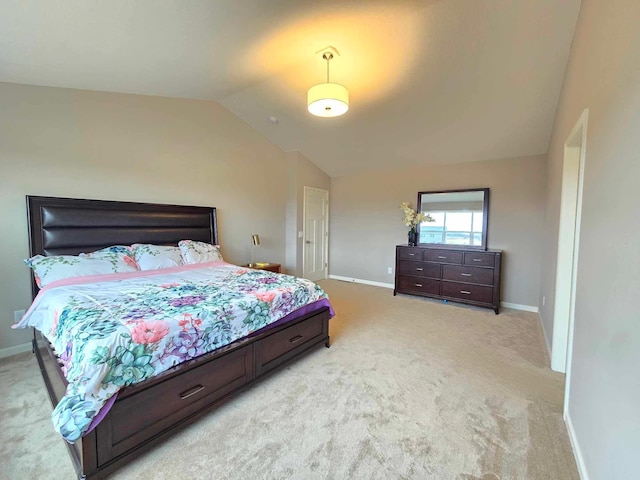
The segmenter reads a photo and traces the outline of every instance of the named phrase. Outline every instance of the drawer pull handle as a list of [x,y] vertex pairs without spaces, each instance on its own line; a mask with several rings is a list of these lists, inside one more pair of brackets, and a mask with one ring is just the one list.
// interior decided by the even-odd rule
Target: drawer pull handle
[[409,256],[415,256],[415,253],[409,253]]
[[423,271],[423,268],[416,268],[417,271]]
[[179,394],[180,398],[184,400],[196,394],[205,388],[203,385],[197,385]]
[[444,256],[439,256],[436,258],[441,259],[445,259],[448,257]]
[[468,273],[461,273],[462,277],[463,276],[469,277],[473,275],[469,273]]
[[415,287],[421,287],[424,285],[420,284],[417,283],[413,285],[417,286]]
[[481,262],[482,260],[483,259],[474,258],[473,261],[476,262]]
[[293,344],[298,342],[304,338],[302,335],[297,335],[289,340],[291,344],[292,343]]
[[461,294],[465,294],[469,295],[472,293],[469,291],[461,290],[460,292]]

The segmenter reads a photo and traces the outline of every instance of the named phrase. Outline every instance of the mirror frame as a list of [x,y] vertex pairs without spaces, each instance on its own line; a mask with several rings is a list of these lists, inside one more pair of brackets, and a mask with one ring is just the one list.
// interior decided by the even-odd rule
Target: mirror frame
[[[425,247],[470,250],[487,250],[488,227],[489,203],[489,188],[474,188],[470,189],[463,189],[432,191],[424,191],[418,192],[417,199],[417,212],[422,212],[422,194],[429,194],[459,193],[466,192],[483,192],[483,221],[482,242],[480,246],[470,245],[455,245],[443,243],[423,243],[417,242],[417,246]],[[420,239],[420,227],[418,224],[418,233],[417,238]]]

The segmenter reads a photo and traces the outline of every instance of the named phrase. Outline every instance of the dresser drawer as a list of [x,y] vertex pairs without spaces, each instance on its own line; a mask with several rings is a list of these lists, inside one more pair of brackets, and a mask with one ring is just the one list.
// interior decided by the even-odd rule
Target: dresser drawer
[[419,261],[423,260],[423,249],[415,247],[399,247],[397,250],[397,255],[399,259],[415,260]]
[[397,273],[403,275],[410,275],[424,277],[441,278],[441,265],[433,263],[412,261],[410,260],[399,260],[398,262]]
[[324,336],[322,319],[312,318],[300,322],[265,338],[259,341],[257,347],[257,356],[258,374],[267,370],[275,366],[288,358],[281,358],[286,354],[295,350],[309,342]]
[[111,448],[98,452],[98,463],[101,464],[137,445],[141,438],[146,438],[161,432],[178,421],[189,416],[233,391],[254,378],[253,358],[253,344],[236,350],[198,366],[189,371],[156,384],[137,394],[119,399],[114,403],[109,416],[110,421],[98,424],[98,433]]
[[462,264],[463,258],[463,253],[449,250],[440,250],[426,249],[424,253],[424,260],[435,262],[443,263],[456,264]]
[[482,266],[495,267],[495,260],[496,256],[491,253],[464,253],[464,265]]
[[442,281],[442,296],[445,297],[456,298],[485,303],[492,303],[493,297],[493,287],[460,283],[456,282]]
[[493,286],[494,280],[494,270],[490,268],[478,268],[469,266],[447,265],[442,265],[442,278],[446,280],[450,280],[462,282],[466,282]]
[[402,275],[397,275],[397,292],[402,293],[411,293],[439,295],[440,293],[440,280]]

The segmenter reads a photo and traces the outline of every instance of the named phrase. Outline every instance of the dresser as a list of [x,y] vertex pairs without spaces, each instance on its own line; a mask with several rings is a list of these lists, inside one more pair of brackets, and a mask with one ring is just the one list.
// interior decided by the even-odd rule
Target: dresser
[[396,249],[396,272],[394,293],[417,295],[474,305],[493,309],[495,313],[499,314],[502,252],[497,250],[478,251],[468,250],[444,249],[398,245]]

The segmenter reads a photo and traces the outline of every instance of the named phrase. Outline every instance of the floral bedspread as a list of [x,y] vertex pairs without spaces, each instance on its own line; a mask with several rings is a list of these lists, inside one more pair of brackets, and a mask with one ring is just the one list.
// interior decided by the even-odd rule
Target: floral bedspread
[[104,276],[96,282],[96,277],[55,282],[42,290],[25,316],[15,327],[35,327],[43,333],[61,356],[64,372],[69,383],[65,395],[51,414],[55,428],[71,444],[85,433],[103,405],[122,387],[145,380],[182,362],[219,348],[266,326],[307,304],[326,297],[324,291],[313,282],[286,275],[243,268],[220,262],[155,271],[128,273]]

